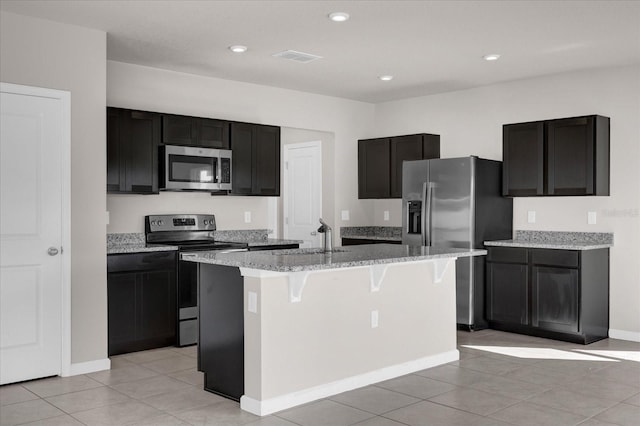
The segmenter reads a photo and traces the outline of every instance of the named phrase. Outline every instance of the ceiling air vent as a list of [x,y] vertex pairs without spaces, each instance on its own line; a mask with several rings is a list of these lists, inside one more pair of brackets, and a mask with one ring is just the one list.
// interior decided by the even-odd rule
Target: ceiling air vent
[[273,55],[272,56],[294,61],[302,63],[307,63],[322,58],[321,56],[290,50],[285,50],[287,51],[280,52]]

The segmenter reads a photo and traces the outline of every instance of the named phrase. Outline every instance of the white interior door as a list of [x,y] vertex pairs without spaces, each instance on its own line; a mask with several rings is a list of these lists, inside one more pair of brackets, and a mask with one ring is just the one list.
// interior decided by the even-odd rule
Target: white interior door
[[3,84],[0,94],[0,301],[0,384],[60,374],[62,370],[63,278],[62,246],[63,240],[62,218],[63,214],[63,157],[65,143],[68,100],[40,95],[36,93],[48,93],[47,89],[35,89],[30,95],[11,89],[18,86]]
[[302,240],[305,242],[299,247],[320,247],[322,243],[322,235],[316,232],[320,225],[319,220],[322,214],[322,178],[321,174],[322,166],[321,141],[284,145],[285,172],[284,181],[284,198],[283,202],[284,212],[284,238],[289,239]]

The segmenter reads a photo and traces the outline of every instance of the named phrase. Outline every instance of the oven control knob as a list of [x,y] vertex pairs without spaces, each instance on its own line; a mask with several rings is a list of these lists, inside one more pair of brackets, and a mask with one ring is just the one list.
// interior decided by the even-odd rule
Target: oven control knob
[[156,221],[154,220],[152,220],[150,224],[152,225],[150,226],[155,226],[156,225]]
[[162,226],[163,225],[163,221],[162,220],[158,220],[157,222],[158,226]]
[[205,219],[203,222],[203,223],[206,227],[209,223],[209,221]]

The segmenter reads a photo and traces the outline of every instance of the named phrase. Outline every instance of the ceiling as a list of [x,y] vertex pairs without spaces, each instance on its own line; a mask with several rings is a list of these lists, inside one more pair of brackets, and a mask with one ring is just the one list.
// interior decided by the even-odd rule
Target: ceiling
[[[281,1],[260,0],[248,1],[55,1],[18,1],[0,0],[0,10],[107,31],[107,56],[111,60],[195,74],[272,86],[374,103],[458,90],[543,75],[578,70],[640,63],[640,1]],[[271,56],[288,49],[319,55],[323,58],[307,63],[295,62]],[[334,23],[326,15],[337,11],[348,12],[351,17],[347,22]],[[237,44],[249,46],[244,54],[233,54],[227,47]],[[487,62],[482,56],[493,53],[501,54],[499,61]],[[377,78],[382,75],[394,75],[394,80],[383,82]]]

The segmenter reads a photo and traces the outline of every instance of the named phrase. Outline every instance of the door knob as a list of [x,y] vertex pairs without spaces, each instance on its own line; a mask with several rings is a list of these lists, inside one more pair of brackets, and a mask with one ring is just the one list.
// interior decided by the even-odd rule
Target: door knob
[[314,236],[317,235],[316,231],[314,231],[309,234]]
[[57,255],[59,252],[59,250],[58,249],[54,247],[50,247],[47,252],[49,254],[47,255],[53,256]]

